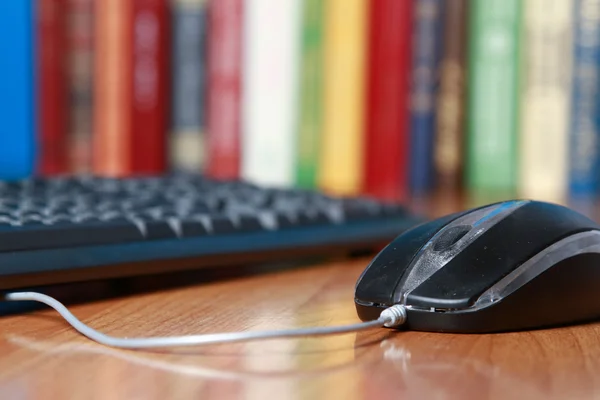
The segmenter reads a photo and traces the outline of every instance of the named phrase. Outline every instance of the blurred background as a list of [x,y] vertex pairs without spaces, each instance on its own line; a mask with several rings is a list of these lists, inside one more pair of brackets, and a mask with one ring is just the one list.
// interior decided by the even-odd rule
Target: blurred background
[[192,170],[219,179],[243,179],[270,186],[301,187],[342,195],[367,195],[390,201],[412,202],[435,195],[444,202],[463,194],[476,203],[520,197],[560,202],[597,196],[600,173],[598,131],[598,69],[600,61],[600,0],[10,0],[0,4],[1,53],[0,72],[0,180],[79,173],[119,177]]

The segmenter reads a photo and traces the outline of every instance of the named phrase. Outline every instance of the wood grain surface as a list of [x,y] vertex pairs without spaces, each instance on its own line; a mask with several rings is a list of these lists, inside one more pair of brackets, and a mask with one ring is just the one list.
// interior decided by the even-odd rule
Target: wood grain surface
[[[324,337],[282,339],[166,350],[117,350],[93,343],[79,335],[50,309],[0,319],[0,391],[3,399],[330,399],[472,399],[547,399],[600,398],[600,324],[507,334],[463,335],[410,332],[381,329]],[[352,298],[355,282],[369,258],[339,260],[302,268],[197,284],[128,297],[107,299],[73,306],[73,312],[88,324],[107,333],[120,336],[177,335],[208,332],[271,329],[352,323],[357,321]]]
[[[358,399],[600,399],[600,323],[527,332],[478,335],[464,335],[398,331],[383,328],[348,334],[307,338],[293,338],[160,350],[117,350],[94,343],[76,333],[53,310],[44,309],[0,318],[0,399],[12,399]],[[223,277],[205,272],[180,284],[172,284],[167,277],[149,277],[120,287],[119,295],[110,296],[111,283],[100,283],[78,292],[110,293],[95,300],[71,304],[72,311],[86,323],[106,333],[118,336],[176,335],[358,323],[353,301],[354,284],[371,257],[356,259],[341,259],[254,274],[232,272]],[[464,203],[451,198],[438,197],[428,201],[418,201],[415,207],[433,217],[464,207]]]

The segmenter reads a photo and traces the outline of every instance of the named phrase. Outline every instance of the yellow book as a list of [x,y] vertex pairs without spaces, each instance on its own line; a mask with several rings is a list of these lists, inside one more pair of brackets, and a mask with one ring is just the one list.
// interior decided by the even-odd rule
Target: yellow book
[[368,4],[367,0],[325,0],[324,46],[323,127],[319,164],[318,183],[321,189],[328,193],[340,195],[355,195],[361,190],[363,168],[362,155],[362,143],[364,130],[365,54]]

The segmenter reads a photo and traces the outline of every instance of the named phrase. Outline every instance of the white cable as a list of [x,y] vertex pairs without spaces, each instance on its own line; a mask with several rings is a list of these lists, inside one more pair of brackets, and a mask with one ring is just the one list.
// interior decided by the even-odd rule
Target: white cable
[[323,335],[344,333],[368,329],[376,327],[395,327],[404,323],[406,319],[406,308],[401,305],[395,305],[383,310],[380,316],[377,320],[342,326],[301,328],[288,330],[277,330],[250,332],[237,332],[165,337],[131,338],[119,338],[106,335],[88,326],[75,317],[64,305],[52,297],[37,292],[17,292],[4,295],[6,301],[35,301],[43,303],[54,309],[77,331],[88,338],[101,344],[111,347],[134,349],[135,348],[148,348],[201,345],[261,339],[284,337]]

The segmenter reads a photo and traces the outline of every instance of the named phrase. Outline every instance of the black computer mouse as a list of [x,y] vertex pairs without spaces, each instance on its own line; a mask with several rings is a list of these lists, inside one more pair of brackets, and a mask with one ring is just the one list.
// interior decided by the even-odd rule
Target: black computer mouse
[[372,261],[358,279],[355,290],[355,303],[359,317],[364,321],[378,318],[383,308],[396,304],[404,304],[408,316],[403,327],[414,330],[442,332],[473,333],[512,331],[578,323],[600,318],[600,225],[581,214],[561,205],[529,200],[513,200],[489,205],[450,215],[415,227],[399,236],[385,247]]

